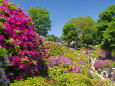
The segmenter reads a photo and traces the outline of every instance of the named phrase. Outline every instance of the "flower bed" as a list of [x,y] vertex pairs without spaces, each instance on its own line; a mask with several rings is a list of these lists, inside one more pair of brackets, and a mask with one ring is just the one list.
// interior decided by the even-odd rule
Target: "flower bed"
[[98,60],[95,64],[94,66],[96,69],[100,68],[109,67],[110,65],[108,61],[102,61]]

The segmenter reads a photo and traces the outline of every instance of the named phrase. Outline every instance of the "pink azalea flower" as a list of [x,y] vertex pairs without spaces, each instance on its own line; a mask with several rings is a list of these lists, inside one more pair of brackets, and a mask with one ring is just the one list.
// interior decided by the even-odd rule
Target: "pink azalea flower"
[[23,77],[21,76],[17,76],[16,79],[19,80],[23,79]]
[[18,53],[19,52],[19,48],[17,48]]
[[25,53],[25,51],[20,51],[20,55],[22,55],[22,57]]
[[27,46],[27,42],[25,42],[24,41],[23,46]]
[[25,64],[19,64],[19,68],[24,69],[25,68]]
[[31,42],[29,42],[30,47],[33,47],[33,43]]
[[17,41],[18,44],[22,44],[22,41],[20,40]]
[[22,8],[18,8],[17,10],[22,12],[24,10]]
[[3,44],[2,48],[6,48],[8,46],[4,45]]
[[27,57],[25,56],[22,57],[26,60],[27,60]]
[[15,66],[16,63],[13,61],[11,62],[12,66]]
[[16,41],[14,39],[12,43],[14,45],[16,45]]
[[30,51],[26,50],[26,53],[29,54],[29,52]]
[[2,35],[0,35],[0,40],[4,40],[4,36]]
[[70,71],[73,73],[74,73],[78,72],[75,70]]
[[38,67],[35,66],[34,69],[35,72],[38,72]]
[[35,44],[34,42],[35,46],[38,46],[38,43],[36,41]]
[[32,64],[32,61],[30,59],[29,64]]
[[28,38],[32,41],[35,41],[35,39],[31,36]]
[[34,56],[35,55],[37,55],[37,51],[35,49],[34,51],[30,51],[30,54]]
[[21,63],[21,61],[19,57],[17,56],[13,56],[12,58],[12,62],[20,64],[18,63]]
[[40,36],[38,34],[37,38],[40,39]]

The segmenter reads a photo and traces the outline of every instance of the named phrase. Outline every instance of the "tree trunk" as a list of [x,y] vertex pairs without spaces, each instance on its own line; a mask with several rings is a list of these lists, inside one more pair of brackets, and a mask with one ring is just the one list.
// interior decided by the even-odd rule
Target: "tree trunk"
[[111,59],[111,48],[107,48],[106,51],[106,58]]
[[70,42],[68,42],[68,47],[70,47]]
[[75,47],[73,48],[77,49],[78,48],[78,44],[76,40]]

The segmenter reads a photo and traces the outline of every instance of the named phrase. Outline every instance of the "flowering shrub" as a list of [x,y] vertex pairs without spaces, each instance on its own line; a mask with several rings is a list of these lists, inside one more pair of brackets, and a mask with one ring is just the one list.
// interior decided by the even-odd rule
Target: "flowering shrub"
[[[103,86],[101,85],[106,86],[110,86],[108,82],[102,80],[98,77],[95,78],[94,76],[89,73],[88,74],[89,69],[86,70],[87,67],[82,68],[83,71],[81,71],[81,66],[80,66],[82,62],[79,63],[80,60],[76,62],[72,61],[70,58],[62,56],[52,56],[47,59],[46,60],[47,66],[48,64],[48,69],[49,77],[45,77],[45,78],[38,76],[40,77],[31,78],[27,80],[21,81],[16,81],[15,83],[11,83],[10,86],[36,86],[40,85],[45,86]],[[80,54],[79,56],[84,53],[82,52],[77,52],[77,55]],[[74,55],[76,54],[71,53]],[[74,70],[75,69],[77,70]],[[82,72],[79,72],[80,71]]]
[[11,2],[7,0],[0,0],[0,5],[1,3],[0,10],[0,46],[2,46],[2,48],[6,48],[6,49],[8,52],[8,58],[10,62],[10,66],[11,67],[7,68],[6,74],[7,72],[7,77],[11,80],[15,79],[19,80],[24,78],[28,76],[33,76],[37,75],[40,71],[40,70],[44,69],[44,67],[42,59],[43,58],[45,57],[45,53],[43,44],[42,40],[39,36],[34,30],[34,24],[32,22],[32,18],[29,17],[27,13],[24,13],[22,8],[19,8],[16,6]]
[[8,65],[8,60],[6,54],[7,53],[5,49],[0,48],[0,86],[5,86],[9,84],[10,83],[9,79],[6,78],[6,75],[4,70],[4,66],[8,66],[9,64]]
[[103,56],[102,52],[101,54],[102,50],[100,46],[101,45],[95,45],[97,46],[91,46],[95,49],[92,53],[92,57],[95,58],[99,57],[99,56],[103,57]]
[[[68,47],[64,46],[63,45],[64,57],[67,57],[74,61],[76,61],[80,63],[86,64],[88,61],[88,56],[89,55],[85,54],[84,50],[79,50],[69,49]],[[78,61],[78,59],[79,59],[79,60]]]
[[59,56],[52,56],[54,57],[49,57],[47,61],[46,62],[48,66],[48,68],[49,76],[54,77],[64,73],[76,73],[80,72],[80,68],[78,64],[77,66],[77,63],[74,62],[67,57]]
[[[45,86],[45,82],[48,80],[40,76],[38,77],[30,78],[27,80],[23,81],[19,80],[21,81],[15,81],[15,83],[11,83],[10,86]],[[48,84],[47,86],[49,86]]]
[[103,81],[98,78],[96,79],[87,77],[89,76],[89,75],[81,73],[76,74],[78,73],[66,73],[64,74],[63,74],[57,77],[56,79],[58,83],[57,82],[58,86],[103,86],[101,85],[106,86],[110,86],[107,82]]
[[100,68],[109,67],[110,65],[108,61],[103,61],[97,60],[99,61],[95,62],[94,66],[96,69]]
[[63,56],[64,54],[63,50],[62,45],[56,42],[50,41],[46,41],[45,43],[44,41],[44,45],[46,48],[47,53],[46,51],[47,55],[48,56],[50,56],[48,57],[53,56]]
[[98,78],[94,79],[95,78],[89,78],[88,75],[80,73],[79,74],[75,73],[65,73],[63,74],[62,74],[53,79],[51,78],[45,78],[38,76],[40,77],[29,78],[28,80],[22,81],[15,81],[15,83],[11,83],[10,86],[111,86],[107,81],[103,81]]

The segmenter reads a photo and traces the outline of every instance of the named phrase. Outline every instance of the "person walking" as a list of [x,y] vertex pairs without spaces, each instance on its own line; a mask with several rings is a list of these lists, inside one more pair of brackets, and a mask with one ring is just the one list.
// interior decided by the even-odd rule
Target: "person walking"
[[108,79],[109,77],[111,81],[112,75],[110,69],[108,72]]
[[106,78],[106,71],[104,69],[103,74]]
[[101,74],[101,69],[99,67],[98,71],[98,74]]
[[90,63],[91,61],[91,50],[89,49],[87,53],[89,61]]

